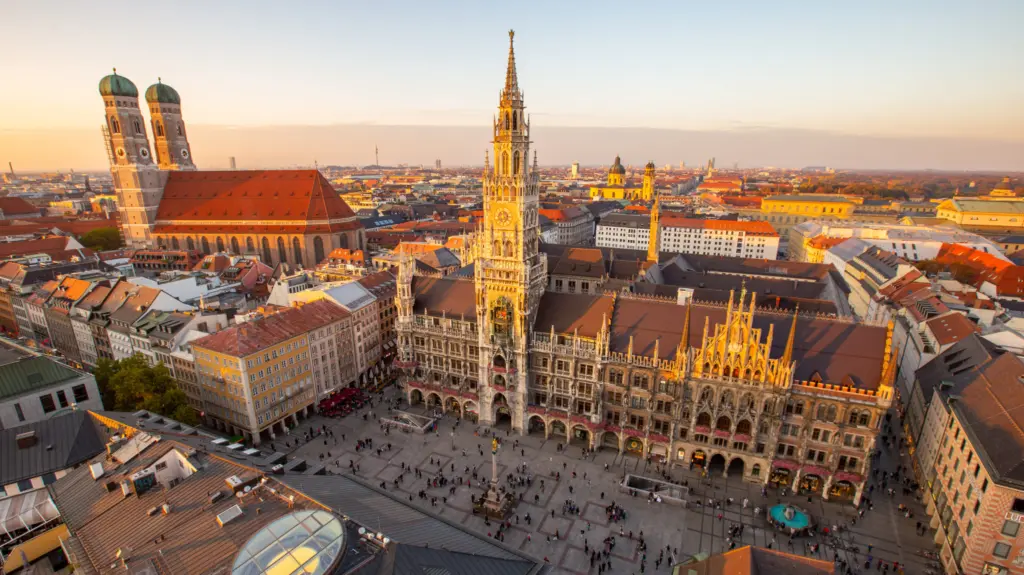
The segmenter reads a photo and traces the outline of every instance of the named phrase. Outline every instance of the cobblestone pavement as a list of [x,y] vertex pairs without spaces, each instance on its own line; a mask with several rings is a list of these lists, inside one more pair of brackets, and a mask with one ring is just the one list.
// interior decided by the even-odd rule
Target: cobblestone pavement
[[[918,552],[933,549],[933,530],[918,536],[915,523],[928,521],[920,500],[897,493],[892,499],[877,488],[868,496],[875,507],[853,522],[858,513],[851,505],[824,501],[818,497],[794,496],[770,487],[763,498],[760,484],[718,476],[701,482],[697,472],[677,466],[666,471],[676,483],[687,482],[692,491],[687,500],[735,500],[720,511],[704,506],[649,503],[644,496],[631,497],[617,486],[626,473],[660,478],[658,465],[603,449],[582,458],[582,448],[572,445],[559,452],[559,441],[538,436],[520,436],[497,430],[504,443],[498,454],[498,472],[501,479],[525,463],[535,478],[516,509],[503,543],[542,560],[547,559],[559,574],[597,573],[585,551],[612,535],[617,542],[609,558],[612,574],[672,572],[670,558],[678,561],[698,553],[713,554],[729,549],[728,526],[742,523],[745,527],[735,545],[757,544],[829,560],[845,559],[853,573],[876,572],[877,561],[898,562],[908,574],[926,573],[928,561]],[[377,400],[372,414],[369,407],[340,420],[312,416],[286,437],[278,436],[275,448],[318,462],[322,454],[331,472],[347,473],[350,461],[359,465],[359,476],[378,486],[384,481],[387,489],[415,505],[485,535],[495,533],[495,526],[472,514],[470,496],[483,494],[482,482],[490,477],[489,430],[464,422],[456,428],[453,417],[440,419],[438,432],[422,435],[393,432],[386,436],[375,418],[387,413]],[[754,515],[754,508],[787,501],[809,510],[821,526],[846,525],[836,538],[796,538],[791,545],[787,535],[773,532],[762,514]],[[428,496],[437,498],[437,505],[416,495],[427,486],[427,478],[442,469],[446,476],[469,478],[467,467],[480,477],[472,488],[463,485],[450,494],[450,486],[427,489]],[[323,425],[334,431],[333,439],[316,438],[295,448],[296,436]],[[625,509],[627,516],[623,522],[609,523],[604,509],[612,501]],[[402,473],[402,464],[423,470],[423,479],[418,480],[409,472],[397,487],[392,481]],[[898,458],[884,450],[877,468],[895,470]],[[642,532],[648,547],[643,572],[636,539]],[[577,516],[562,515],[562,504],[571,498],[580,509]],[[373,438],[374,449],[355,451],[356,439]],[[907,518],[897,510],[900,503],[910,506],[915,516]],[[804,543],[821,543],[818,553],[810,553]],[[391,442],[392,449],[378,456],[376,449]],[[655,562],[662,550],[666,559],[656,569]],[[863,568],[869,555],[873,561],[870,570]],[[741,503],[745,497],[751,502],[745,509]],[[551,476],[558,470],[560,479]]]

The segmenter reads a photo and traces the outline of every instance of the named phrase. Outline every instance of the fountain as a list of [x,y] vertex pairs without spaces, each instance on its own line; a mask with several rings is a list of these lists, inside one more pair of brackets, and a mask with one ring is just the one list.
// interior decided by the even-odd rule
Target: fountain
[[809,513],[802,509],[793,506],[789,504],[779,504],[769,508],[769,519],[775,525],[788,530],[792,533],[798,533],[807,530],[811,527],[811,518]]

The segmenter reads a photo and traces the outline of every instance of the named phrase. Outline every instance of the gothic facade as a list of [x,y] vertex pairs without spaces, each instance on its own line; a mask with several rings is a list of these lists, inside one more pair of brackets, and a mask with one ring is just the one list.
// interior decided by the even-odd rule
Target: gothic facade
[[[548,290],[547,256],[538,248],[538,179],[536,167],[528,168],[530,126],[518,84],[511,42],[505,81],[493,130],[493,164],[485,162],[483,225],[478,231],[473,274],[418,275],[409,256],[401,262],[398,283],[398,366],[410,404],[424,403],[487,425],[592,449],[610,449],[733,475],[752,481],[794,486],[830,497],[860,498],[869,470],[874,442],[892,400],[895,367],[891,328],[755,307],[756,295],[741,289],[725,306],[695,302],[681,289],[677,298],[641,296],[628,290],[599,293],[565,293]],[[648,281],[659,260],[655,242],[647,261],[639,265],[635,281]]]

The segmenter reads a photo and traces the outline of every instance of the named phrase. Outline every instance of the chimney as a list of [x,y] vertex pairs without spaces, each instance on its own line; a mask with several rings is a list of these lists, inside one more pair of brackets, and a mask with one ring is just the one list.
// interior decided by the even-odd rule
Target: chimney
[[27,449],[37,444],[38,440],[34,431],[28,431],[16,435],[16,442],[19,449]]

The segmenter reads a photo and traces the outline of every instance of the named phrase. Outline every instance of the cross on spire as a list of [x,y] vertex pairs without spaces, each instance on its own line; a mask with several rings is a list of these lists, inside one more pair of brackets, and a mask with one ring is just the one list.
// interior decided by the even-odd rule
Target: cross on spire
[[505,85],[503,93],[504,99],[518,99],[519,94],[519,90],[516,71],[514,49],[514,30],[509,30],[509,36],[510,40],[508,61]]

